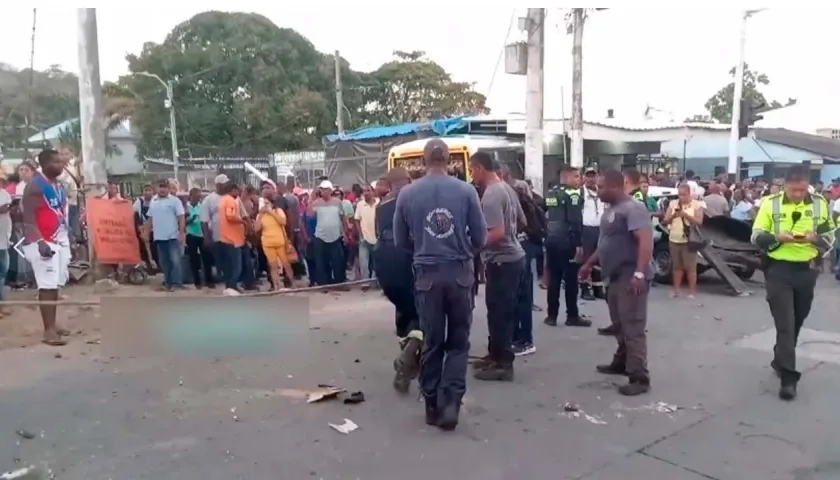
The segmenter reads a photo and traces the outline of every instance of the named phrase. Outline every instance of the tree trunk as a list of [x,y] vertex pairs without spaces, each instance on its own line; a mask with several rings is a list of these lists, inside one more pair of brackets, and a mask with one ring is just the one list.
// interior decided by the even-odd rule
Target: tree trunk
[[573,61],[572,107],[571,144],[571,166],[578,168],[583,167],[584,161],[583,134],[582,79],[582,46],[584,26],[586,14],[585,9],[581,8],[575,8],[572,15],[573,43],[572,53]]

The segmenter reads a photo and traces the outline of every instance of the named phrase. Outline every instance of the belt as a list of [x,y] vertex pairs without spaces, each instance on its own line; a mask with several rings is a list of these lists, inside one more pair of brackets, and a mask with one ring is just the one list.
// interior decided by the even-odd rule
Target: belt
[[775,265],[784,265],[794,270],[808,270],[815,267],[816,263],[816,259],[812,259],[807,261],[793,261],[774,259],[768,257],[768,263],[770,266]]

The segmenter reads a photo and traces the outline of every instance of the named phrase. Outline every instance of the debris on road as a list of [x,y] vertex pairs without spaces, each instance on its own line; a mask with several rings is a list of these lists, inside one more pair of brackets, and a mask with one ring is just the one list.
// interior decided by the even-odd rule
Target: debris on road
[[349,434],[349,433],[358,429],[358,425],[353,422],[352,420],[345,418],[344,423],[339,425],[330,423],[328,423],[329,426],[340,433],[345,434]]
[[357,404],[361,403],[365,401],[365,395],[361,390],[356,392],[350,393],[348,397],[344,399],[343,404]]
[[629,412],[634,411],[646,411],[669,414],[675,413],[681,410],[685,410],[686,408],[660,401],[658,402],[652,402],[648,404],[636,407],[629,407],[619,402],[612,404],[610,409]]
[[41,480],[43,477],[41,470],[34,466],[29,466],[18,470],[10,471],[0,474],[0,480]]
[[564,406],[564,411],[567,412],[577,412],[580,410],[578,406],[574,404],[570,403],[566,403]]
[[16,431],[16,434],[22,438],[28,440],[36,438],[35,434],[24,429],[20,429]]
[[307,403],[315,403],[323,401],[338,398],[339,394],[345,391],[345,389],[329,385],[319,384],[318,386],[318,390],[308,392],[307,397]]
[[[578,406],[570,404],[566,404],[564,411],[559,414],[567,418],[582,418],[588,421],[593,424],[598,425],[607,425],[607,422],[603,420],[600,416],[595,416],[587,414],[582,410]],[[577,410],[567,410],[568,407],[575,408]]]

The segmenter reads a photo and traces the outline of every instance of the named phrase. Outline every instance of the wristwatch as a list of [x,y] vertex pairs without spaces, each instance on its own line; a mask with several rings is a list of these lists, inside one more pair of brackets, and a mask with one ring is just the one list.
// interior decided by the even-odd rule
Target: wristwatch
[[642,272],[637,271],[633,273],[634,278],[641,279],[643,280],[645,278],[645,274]]

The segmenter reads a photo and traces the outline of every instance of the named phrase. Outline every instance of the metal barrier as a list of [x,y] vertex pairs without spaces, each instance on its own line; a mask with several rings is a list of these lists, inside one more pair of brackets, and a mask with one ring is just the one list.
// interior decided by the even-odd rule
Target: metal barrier
[[[232,298],[273,296],[321,291],[327,291],[349,287],[368,285],[375,283],[377,279],[358,280],[331,285],[295,288],[276,291],[246,292]],[[101,300],[57,300],[53,301],[47,300],[13,300],[0,302],[0,307],[5,306],[39,306],[43,305],[66,306],[97,306],[101,305]],[[206,295],[192,295],[190,296],[178,296],[178,298],[206,298]]]

